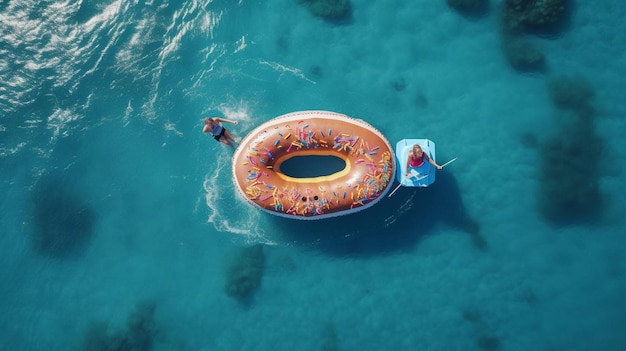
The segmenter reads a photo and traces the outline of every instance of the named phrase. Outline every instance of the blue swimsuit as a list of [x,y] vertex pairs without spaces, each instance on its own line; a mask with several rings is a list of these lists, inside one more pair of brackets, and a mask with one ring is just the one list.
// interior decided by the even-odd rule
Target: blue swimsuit
[[223,126],[219,125],[213,125],[212,130],[212,134],[215,140],[219,141],[222,135],[223,136],[225,132],[225,128]]

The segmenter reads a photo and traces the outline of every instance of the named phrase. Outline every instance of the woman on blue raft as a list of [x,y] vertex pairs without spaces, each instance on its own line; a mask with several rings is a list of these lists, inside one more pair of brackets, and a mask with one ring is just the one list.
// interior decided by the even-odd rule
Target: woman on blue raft
[[442,169],[442,166],[439,165],[426,154],[423,151],[419,144],[414,144],[412,150],[408,155],[405,167],[405,173],[408,178],[410,176],[409,171],[410,168],[416,168],[421,167],[424,163],[426,161],[430,163],[438,169]]

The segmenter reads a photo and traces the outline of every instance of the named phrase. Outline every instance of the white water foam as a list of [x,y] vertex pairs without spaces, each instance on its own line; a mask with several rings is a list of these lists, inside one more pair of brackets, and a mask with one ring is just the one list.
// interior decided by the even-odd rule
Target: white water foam
[[308,82],[316,85],[316,82],[310,79],[304,74],[302,70],[294,67],[290,67],[277,62],[262,60],[260,60],[259,63],[269,67],[279,73],[278,81],[285,74],[291,74]]
[[[230,233],[245,237],[246,242],[259,242],[271,245],[271,241],[267,239],[262,228],[259,224],[260,212],[250,207],[242,201],[234,188],[229,184],[232,184],[230,173],[231,157],[225,153],[218,153],[215,164],[215,169],[210,173],[206,175],[203,183],[203,187],[205,191],[205,202],[209,210],[209,215],[207,221],[212,224],[217,231]],[[233,217],[229,214],[235,214]]]

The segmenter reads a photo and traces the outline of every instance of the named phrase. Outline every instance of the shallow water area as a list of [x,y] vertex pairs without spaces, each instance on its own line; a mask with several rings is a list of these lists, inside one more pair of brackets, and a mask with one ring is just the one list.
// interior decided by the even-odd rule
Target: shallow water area
[[[143,350],[418,350],[620,350],[624,344],[626,268],[622,189],[624,182],[624,73],[624,4],[613,0],[594,5],[575,1],[566,25],[552,36],[522,35],[546,56],[543,70],[517,71],[502,53],[501,1],[491,1],[485,12],[469,16],[456,11],[444,1],[406,1],[393,5],[352,0],[348,17],[328,21],[316,16],[299,1],[268,3],[249,1],[130,2],[121,1],[62,3],[29,1],[0,3],[0,164],[0,252],[0,312],[0,350],[102,350],[122,342]],[[334,111],[367,121],[381,131],[392,144],[403,138],[428,138],[437,143],[437,162],[459,159],[438,173],[436,183],[425,189],[402,188],[373,207],[352,215],[320,221],[297,221],[261,213],[239,197],[232,180],[231,159],[234,150],[201,133],[203,116],[222,116],[239,122],[223,125],[240,139],[260,124],[287,112],[318,109]],[[563,90],[583,97],[576,107],[554,104],[554,84],[575,81]],[[252,256],[241,250],[261,244]],[[577,157],[578,146],[594,151]],[[584,88],[592,87],[589,101]]]

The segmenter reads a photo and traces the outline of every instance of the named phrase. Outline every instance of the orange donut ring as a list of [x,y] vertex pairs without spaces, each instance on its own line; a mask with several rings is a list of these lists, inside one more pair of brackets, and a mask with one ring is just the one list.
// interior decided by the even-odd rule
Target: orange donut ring
[[[380,132],[366,122],[336,113],[324,111],[302,111],[284,115],[273,119],[256,128],[243,139],[233,156],[233,177],[240,194],[249,202],[267,212],[281,216],[300,219],[317,219],[342,215],[364,209],[374,204],[388,192],[395,173],[395,159],[390,144]],[[328,175],[309,178],[295,178],[287,175],[281,171],[281,163],[295,156],[326,155],[340,157],[345,163],[344,170]]]

